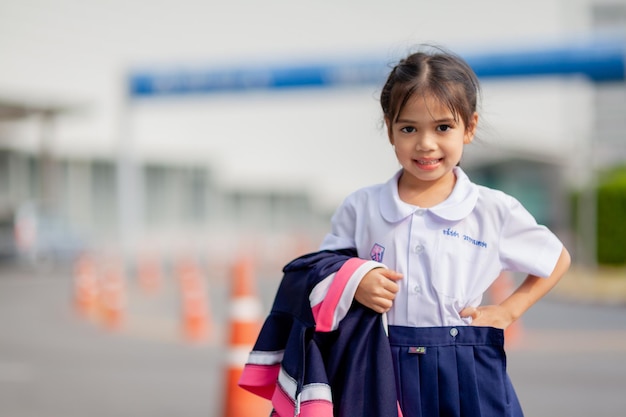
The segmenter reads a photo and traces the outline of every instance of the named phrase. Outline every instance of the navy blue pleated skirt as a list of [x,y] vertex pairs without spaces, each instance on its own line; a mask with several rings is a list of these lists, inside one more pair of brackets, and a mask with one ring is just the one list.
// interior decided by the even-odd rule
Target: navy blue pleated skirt
[[469,326],[420,328],[397,326],[389,326],[389,337],[394,362],[398,400],[404,417],[523,417],[522,410],[506,370],[506,356],[504,350],[504,334],[501,329]]

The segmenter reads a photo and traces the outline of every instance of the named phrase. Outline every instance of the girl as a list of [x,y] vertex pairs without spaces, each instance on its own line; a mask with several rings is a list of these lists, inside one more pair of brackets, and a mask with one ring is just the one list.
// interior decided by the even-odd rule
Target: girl
[[[387,316],[389,337],[394,365],[398,403],[404,417],[433,416],[523,416],[522,411],[506,371],[503,331],[552,288],[570,266],[569,254],[555,235],[541,225],[510,195],[472,183],[459,166],[464,146],[473,142],[478,122],[477,106],[479,83],[471,68],[457,55],[437,50],[415,53],[400,61],[389,75],[380,97],[387,133],[401,168],[388,182],[359,190],[348,196],[333,216],[331,230],[322,243],[320,250],[329,251],[352,249],[362,258],[376,261],[378,265],[359,277],[350,296],[366,307]],[[528,276],[514,293],[498,305],[480,305],[483,294],[503,270],[525,272]]]

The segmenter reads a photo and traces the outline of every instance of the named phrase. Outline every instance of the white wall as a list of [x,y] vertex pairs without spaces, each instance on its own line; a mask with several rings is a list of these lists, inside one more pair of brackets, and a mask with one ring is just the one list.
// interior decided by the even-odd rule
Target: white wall
[[[385,180],[397,167],[380,126],[376,87],[330,91],[236,94],[134,103],[125,108],[124,78],[129,68],[186,65],[210,67],[265,62],[291,62],[349,56],[382,56],[391,60],[402,55],[418,42],[435,42],[462,52],[505,45],[530,44],[562,38],[587,29],[587,1],[531,0],[524,2],[480,1],[338,1],[294,2],[285,0],[257,1],[157,1],[4,0],[0,7],[0,97],[33,98],[40,101],[77,105],[85,111],[60,120],[55,141],[56,152],[75,154],[115,153],[122,141],[140,157],[205,160],[218,166],[218,178],[226,184],[257,186],[304,186],[320,197],[320,203],[332,205],[354,187]],[[509,141],[515,146],[527,140],[530,147],[560,148],[568,133],[585,131],[588,88],[579,83],[543,82],[485,83],[484,119],[488,122],[487,141]],[[569,110],[571,101],[576,100],[574,118]]]

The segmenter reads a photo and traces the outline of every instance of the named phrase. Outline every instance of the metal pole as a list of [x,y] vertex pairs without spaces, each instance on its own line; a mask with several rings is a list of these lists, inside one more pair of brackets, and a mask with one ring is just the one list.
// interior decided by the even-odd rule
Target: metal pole
[[47,208],[56,209],[58,188],[57,180],[56,163],[53,148],[55,113],[51,110],[45,110],[40,113],[40,170],[39,174],[40,184],[39,200]]
[[143,227],[142,209],[143,205],[143,188],[141,184],[140,168],[138,164],[132,129],[132,107],[129,101],[126,84],[127,79],[123,78],[123,94],[120,103],[117,173],[118,195],[118,218],[120,247],[124,256],[128,257],[136,250]]

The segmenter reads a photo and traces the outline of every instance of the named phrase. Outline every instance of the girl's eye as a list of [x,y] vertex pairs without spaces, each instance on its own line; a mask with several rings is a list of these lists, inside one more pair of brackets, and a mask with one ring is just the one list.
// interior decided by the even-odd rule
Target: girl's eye
[[438,131],[445,132],[451,129],[452,127],[450,125],[442,124],[444,125],[439,125],[437,128]]
[[400,128],[401,132],[406,133],[413,133],[417,130],[415,128],[410,126],[405,126],[407,127]]

